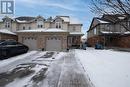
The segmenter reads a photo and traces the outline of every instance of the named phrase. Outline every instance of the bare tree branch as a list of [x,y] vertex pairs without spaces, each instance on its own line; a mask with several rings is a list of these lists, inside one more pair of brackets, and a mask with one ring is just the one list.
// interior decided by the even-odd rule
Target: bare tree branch
[[[128,17],[130,17],[130,0],[92,0],[92,4],[91,2],[92,7],[90,8],[93,13],[100,15],[107,14],[112,15],[121,14],[119,15],[124,15],[124,14]],[[121,23],[119,23],[120,19],[113,18],[109,18],[111,22],[112,21],[114,23],[116,23],[118,20],[118,23],[122,26],[128,31],[130,31],[130,29],[128,28],[129,27]]]

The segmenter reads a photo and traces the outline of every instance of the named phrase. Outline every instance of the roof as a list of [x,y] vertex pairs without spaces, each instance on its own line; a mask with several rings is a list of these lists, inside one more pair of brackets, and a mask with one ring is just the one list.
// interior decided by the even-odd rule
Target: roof
[[82,24],[79,20],[74,18],[70,18],[70,24]]
[[113,34],[118,35],[116,34],[121,35],[129,35],[130,33],[130,31],[124,32],[115,32],[105,31],[101,31],[102,34],[107,34],[105,35],[109,34]]
[[90,30],[91,30],[96,26],[100,24],[110,24],[111,22],[102,18],[94,17],[91,23],[89,30],[87,32]]
[[36,17],[32,17],[23,16],[15,18],[16,21],[20,23],[23,23],[28,22],[36,19],[34,18]]
[[102,19],[97,18],[97,19],[99,22],[100,23],[104,24],[111,23]]
[[27,16],[29,17],[25,16],[23,16],[15,18],[20,21],[30,21],[34,19],[35,19],[35,17],[31,17]]
[[70,22],[70,20],[69,16],[59,16],[60,18],[64,20],[64,22]]
[[71,18],[68,16],[56,16],[64,20],[64,22],[70,22],[70,24],[83,24],[77,19]]
[[[57,16],[53,19],[54,18],[50,17],[46,19],[45,19],[41,16],[34,17],[28,16],[22,16],[20,17],[12,18],[12,20],[17,22],[20,23],[29,23],[34,21],[38,18],[40,18],[44,19],[45,22],[53,22],[56,18],[60,18],[61,19],[65,22],[67,22],[71,24],[82,24],[79,20],[72,18],[71,18],[68,16]],[[7,18],[9,17],[4,17]],[[11,19],[11,18],[10,17],[10,19]]]
[[25,30],[20,30],[16,32],[67,32],[67,31],[60,29],[53,28],[47,29],[43,28],[41,29],[37,29]]
[[109,21],[113,23],[115,23],[123,20],[130,16],[130,15],[120,14],[113,14],[115,15],[111,14],[106,14],[102,16],[102,19],[104,19]]
[[14,33],[6,29],[0,29],[0,33],[13,35],[16,35],[16,33]]

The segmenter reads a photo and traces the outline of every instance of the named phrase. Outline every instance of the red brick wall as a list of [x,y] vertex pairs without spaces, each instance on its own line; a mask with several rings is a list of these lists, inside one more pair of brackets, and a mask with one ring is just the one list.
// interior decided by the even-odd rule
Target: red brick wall
[[117,45],[120,47],[125,48],[130,48],[130,36],[124,36],[120,37],[117,41]]
[[96,46],[94,45],[98,42],[104,43],[104,37],[102,36],[93,36],[95,37],[91,37],[87,39],[88,44],[91,46]]
[[[119,37],[112,37],[114,38],[110,43],[106,41],[106,46],[111,47],[117,47],[126,48],[130,48],[130,36],[121,36]],[[87,42],[88,42],[89,45],[93,46],[96,44],[94,43],[100,42],[104,42],[104,37],[102,36],[93,36],[95,37],[88,38]]]

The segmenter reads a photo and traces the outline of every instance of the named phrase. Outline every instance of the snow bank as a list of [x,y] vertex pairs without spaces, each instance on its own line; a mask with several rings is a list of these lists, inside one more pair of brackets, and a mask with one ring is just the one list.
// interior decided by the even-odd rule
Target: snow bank
[[86,73],[90,78],[90,79],[95,86],[96,87],[130,87],[130,53],[126,52],[119,52],[108,50],[96,50],[88,48],[86,51],[82,50],[76,50],[75,53],[76,56],[80,61],[85,69]]

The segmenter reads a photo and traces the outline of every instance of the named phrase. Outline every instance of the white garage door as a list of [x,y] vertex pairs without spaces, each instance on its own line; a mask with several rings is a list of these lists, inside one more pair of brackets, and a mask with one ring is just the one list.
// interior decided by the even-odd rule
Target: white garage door
[[49,37],[51,38],[47,38],[46,41],[46,50],[49,51],[60,51],[62,49],[61,38],[59,37]]
[[30,37],[26,38],[23,39],[23,44],[27,45],[29,48],[29,50],[37,50],[37,42],[36,38]]

